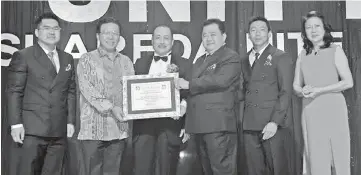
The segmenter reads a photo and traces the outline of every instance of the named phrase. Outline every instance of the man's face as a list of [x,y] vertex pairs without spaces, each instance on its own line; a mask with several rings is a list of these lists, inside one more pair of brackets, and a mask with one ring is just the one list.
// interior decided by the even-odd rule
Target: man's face
[[173,37],[169,28],[161,26],[162,27],[158,27],[154,30],[152,38],[152,43],[154,50],[158,55],[163,56],[169,52],[171,51],[173,44]]
[[38,42],[48,46],[54,46],[59,42],[60,38],[60,31],[61,29],[58,22],[54,19],[42,19],[42,20],[37,29],[35,29],[35,34],[38,39]]
[[210,24],[203,27],[202,36],[203,45],[207,51],[207,52],[212,53],[214,52],[224,45],[226,38],[226,34],[221,32],[218,26],[218,24],[212,23],[214,24]]
[[269,41],[269,37],[271,36],[271,32],[268,31],[268,28],[266,22],[262,21],[255,21],[251,23],[250,28],[249,34],[249,38],[252,42],[254,46],[262,47],[262,46],[266,45]]
[[100,47],[101,47],[107,51],[110,52],[114,52],[120,40],[119,38],[120,36],[120,30],[117,24],[113,23],[105,23],[100,26],[100,33],[97,33],[97,38],[100,42]]

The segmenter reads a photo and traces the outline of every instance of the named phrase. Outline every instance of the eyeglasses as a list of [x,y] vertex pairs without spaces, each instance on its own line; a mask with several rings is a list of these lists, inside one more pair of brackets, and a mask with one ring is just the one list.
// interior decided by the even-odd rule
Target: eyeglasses
[[119,36],[120,34],[116,32],[99,32],[102,34],[106,36]]
[[48,31],[52,30],[55,31],[59,31],[62,29],[59,27],[52,27],[47,26],[39,28],[39,30],[43,30]]

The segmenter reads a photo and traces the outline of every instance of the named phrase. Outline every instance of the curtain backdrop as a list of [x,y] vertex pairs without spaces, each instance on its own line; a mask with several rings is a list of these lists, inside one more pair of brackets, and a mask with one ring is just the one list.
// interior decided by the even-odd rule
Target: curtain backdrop
[[[77,61],[81,54],[95,49],[97,45],[95,34],[96,23],[100,17],[114,17],[122,23],[121,42],[118,48],[122,53],[127,55],[134,60],[145,54],[149,54],[151,47],[150,37],[153,30],[157,25],[165,24],[171,27],[175,35],[176,40],[173,52],[193,60],[203,53],[203,49],[201,45],[201,37],[202,23],[206,18],[218,17],[225,21],[227,36],[226,42],[229,47],[235,50],[242,56],[252,47],[247,40],[248,20],[253,16],[261,15],[270,19],[273,35],[272,42],[275,46],[292,54],[292,59],[296,60],[298,54],[303,43],[300,39],[301,23],[301,16],[312,10],[317,10],[324,14],[328,23],[333,27],[337,44],[342,46],[348,58],[354,81],[354,87],[344,92],[349,110],[349,120],[351,135],[351,159],[352,175],[361,175],[361,54],[361,17],[351,18],[346,13],[352,9],[345,1],[332,1],[306,2],[288,1],[269,3],[262,1],[175,1],[167,2],[151,1],[147,2],[139,1],[135,2],[103,0],[97,4],[91,4],[96,1],[74,1],[63,4],[53,1],[1,1],[1,75],[1,92],[4,96],[7,73],[6,69],[14,51],[22,49],[36,42],[34,34],[34,19],[44,12],[53,11],[61,18],[62,36],[58,47],[72,54]],[[288,165],[294,175],[302,174],[302,154],[303,144],[300,125],[301,103],[300,99],[294,96],[291,105],[293,109],[293,123],[289,129],[291,141],[287,144],[290,160]],[[9,148],[15,147],[10,135],[6,109],[7,101],[3,95],[1,101],[1,128],[2,174],[9,174],[17,170],[18,150]],[[193,148],[195,146],[191,142],[182,146],[186,156],[181,160],[179,175],[189,174],[198,170]],[[81,156],[76,153],[79,153],[76,139],[69,139],[69,154],[66,161],[69,167],[66,174],[79,174]],[[129,148],[124,166],[126,174],[130,174],[131,160],[131,152]],[[240,169],[242,174],[245,167],[242,149],[242,140],[240,140]],[[80,130],[77,122],[76,131]],[[127,147],[131,148],[130,141]]]

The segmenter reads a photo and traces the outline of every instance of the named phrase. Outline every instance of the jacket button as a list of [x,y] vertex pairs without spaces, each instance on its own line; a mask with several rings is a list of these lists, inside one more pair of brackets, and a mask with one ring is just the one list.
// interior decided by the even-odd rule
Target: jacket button
[[258,105],[259,104],[255,104],[254,107],[257,107]]
[[46,77],[43,76],[40,78],[44,79]]
[[258,93],[258,90],[254,91],[257,93]]

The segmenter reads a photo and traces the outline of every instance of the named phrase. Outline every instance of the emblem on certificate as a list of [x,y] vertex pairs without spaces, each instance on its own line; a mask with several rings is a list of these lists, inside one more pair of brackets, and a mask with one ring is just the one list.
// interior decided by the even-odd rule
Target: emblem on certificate
[[165,73],[167,74],[153,75],[145,75],[123,76],[123,105],[124,119],[127,120],[143,119],[152,118],[160,118],[176,116],[180,116],[180,97],[179,90],[175,88],[174,81],[175,78],[178,78],[178,73]]

